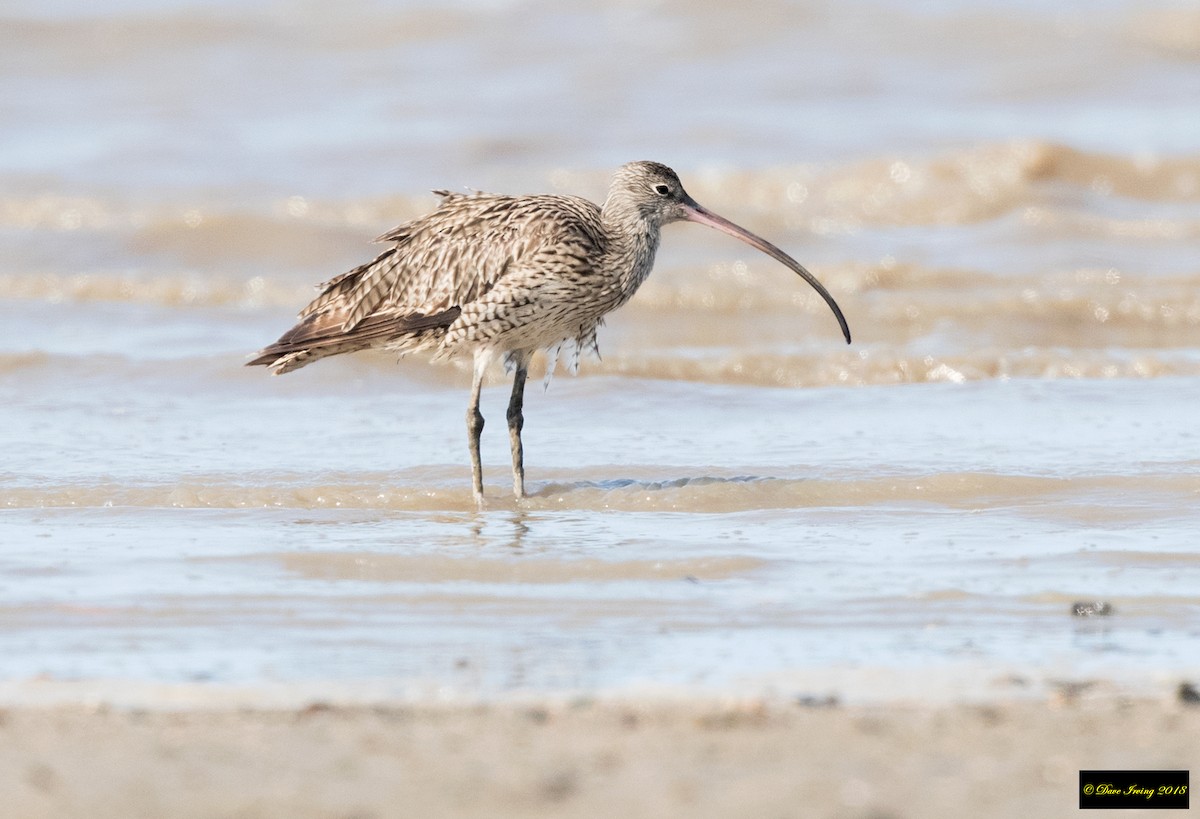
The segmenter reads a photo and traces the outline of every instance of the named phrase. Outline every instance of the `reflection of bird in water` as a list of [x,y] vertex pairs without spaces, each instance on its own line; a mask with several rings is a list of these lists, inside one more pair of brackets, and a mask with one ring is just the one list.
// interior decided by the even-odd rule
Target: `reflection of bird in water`
[[515,196],[438,192],[443,201],[434,212],[396,228],[378,239],[393,244],[374,260],[324,283],[321,294],[300,313],[300,321],[275,343],[261,350],[249,365],[266,365],[276,374],[287,373],[323,357],[370,348],[431,353],[435,359],[470,352],[474,358],[473,383],[467,417],[475,500],[482,507],[483,495],[479,442],[484,420],[478,408],[484,372],[498,358],[516,374],[507,415],[512,453],[514,493],[523,498],[522,404],[528,365],[534,352],[573,343],[576,351],[596,351],[596,331],[606,314],[627,302],[650,273],[663,224],[683,220],[697,222],[730,234],[773,257],[803,277],[830,305],[849,344],[850,334],[846,320],[828,291],[802,266],[772,244],[702,207],[687,194],[673,170],[655,162],[632,162],[617,170],[603,207],[575,196],[545,195]]

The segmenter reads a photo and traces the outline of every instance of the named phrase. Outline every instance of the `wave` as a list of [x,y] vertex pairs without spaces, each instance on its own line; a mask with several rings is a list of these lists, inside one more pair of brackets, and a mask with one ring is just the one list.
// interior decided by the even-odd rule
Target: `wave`
[[[80,67],[127,62],[136,57],[216,47],[289,48],[299,42],[314,53],[392,47],[454,37],[470,42],[495,36],[496,28],[519,24],[529,29],[529,4],[515,0],[462,0],[452,4],[351,4],[332,13],[320,4],[307,5],[304,24],[257,8],[130,8],[117,5],[111,10],[88,9],[87,15],[60,15],[36,11],[37,5],[8,12],[0,20],[10,38],[47,59]],[[1008,9],[1002,14],[981,8],[914,17],[902,7],[875,7],[871,17],[881,32],[910,39],[917,31],[927,37],[926,49],[957,48],[980,38],[996,38],[998,30],[1011,40],[1061,42],[1061,30],[1077,17],[1069,8],[1054,17],[1026,13],[1029,9]],[[804,30],[829,14],[784,0],[765,2],[753,18],[730,17],[726,4],[707,2],[666,3],[690,14],[691,48],[707,55],[758,46],[781,30]],[[1175,8],[1137,10],[1124,14],[1106,14],[1103,8],[1088,17],[1093,26],[1084,35],[1102,41],[1116,35],[1171,57],[1200,58],[1200,13],[1180,3]],[[897,44],[886,39],[876,44],[882,49],[895,49]],[[605,3],[583,5],[596,7],[610,12]],[[97,38],[108,47],[96,48]]]
[[473,555],[360,553],[330,552],[305,552],[219,559],[228,562],[264,561],[279,564],[285,571],[311,579],[328,580],[356,579],[378,582],[438,583],[451,582],[546,584],[677,579],[724,580],[750,574],[766,566],[768,561],[748,556],[713,556],[671,559],[618,559],[538,557],[527,556],[517,561]]
[[[1200,376],[1200,358],[1188,352],[1171,353],[1111,350],[1068,350],[1059,348],[985,349],[958,354],[921,354],[881,344],[859,349],[784,353],[753,351],[714,350],[706,353],[675,354],[617,347],[606,352],[602,360],[585,362],[577,376],[581,378],[621,377],[665,381],[792,388],[853,387],[925,383],[954,383],[1016,379],[1145,379]],[[163,359],[104,354],[73,355],[38,352],[0,353],[0,375],[75,380],[97,377],[126,385],[186,385],[220,392],[231,390],[241,395],[278,388],[277,383],[263,381],[263,373],[245,368],[246,350],[222,354]],[[388,379],[379,383],[409,383],[424,389],[466,388],[469,359],[430,364],[381,352],[356,353],[311,375],[306,388],[293,381],[288,388],[318,392],[369,379]],[[544,354],[534,356],[530,369],[531,379],[542,379],[547,365]],[[492,386],[508,383],[498,370],[486,382]]]
[[[808,164],[760,169],[708,168],[684,175],[689,191],[699,199],[743,214],[752,213],[755,224],[764,230],[805,232],[818,235],[851,233],[869,227],[954,226],[974,224],[1017,212],[1029,221],[1052,220],[1059,212],[1050,203],[1062,200],[1062,191],[1074,191],[1077,197],[1122,197],[1148,203],[1200,203],[1200,156],[1119,156],[1033,139],[981,145],[934,157],[890,156],[836,165]],[[1200,226],[1195,218],[1102,219],[1094,216],[1076,227],[1078,236],[1108,232],[1117,237],[1140,236],[1150,238],[1200,235]],[[604,187],[608,173],[559,170],[550,177],[562,192]]]
[[[822,349],[788,352],[715,348],[704,352],[645,351],[611,344],[601,361],[587,360],[577,375],[582,378],[613,377],[786,388],[849,387],[1019,379],[1145,379],[1200,376],[1200,358],[1191,352],[1107,349],[1075,350],[1054,347],[986,348],[955,354],[925,354],[889,345],[875,344],[855,349]],[[126,386],[186,382],[193,388],[202,383],[207,390],[257,393],[279,386],[262,380],[262,373],[243,367],[249,353],[243,350],[210,355],[170,358],[137,358],[115,354],[54,354],[38,351],[0,354],[0,375],[75,380],[97,377]],[[372,378],[420,385],[420,389],[465,387],[470,359],[428,364],[417,359],[399,359],[386,352],[357,353],[310,375],[308,390],[326,390]],[[535,380],[543,377],[548,362],[541,352],[534,357],[529,371]],[[487,382],[492,385],[506,383],[497,370]]]
[[639,378],[787,387],[862,386],[916,383],[961,383],[980,380],[1022,378],[1055,379],[1121,379],[1200,375],[1200,360],[1184,356],[1163,356],[1144,352],[1136,354],[1102,351],[1069,351],[1057,349],[985,350],[957,355],[924,355],[907,353],[889,348],[873,348],[857,351],[784,355],[771,353],[718,355],[708,358],[687,358],[630,353],[607,355],[599,369],[604,373]]
[[42,351],[31,351],[27,352],[0,353],[0,374],[7,374],[22,370],[35,370],[45,368],[54,362],[55,357]]
[[[1056,325],[1095,322],[1112,326],[1126,322],[1177,327],[1200,324],[1200,273],[1177,276],[1139,276],[1112,269],[1085,268],[1046,274],[995,275],[975,270],[902,265],[891,261],[876,265],[832,265],[821,269],[821,276],[835,297],[856,296],[852,310],[863,324],[902,323],[917,331],[940,319],[976,321],[981,317],[1023,317]],[[668,269],[652,276],[629,304],[629,311],[672,311],[758,315],[807,313],[818,316],[828,312],[820,298],[791,277],[767,270],[769,263],[754,261],[753,266],[743,263],[714,267],[701,279],[685,269]]]
[[[1112,270],[1084,269],[1043,276],[1019,275],[997,276],[970,270],[928,268],[915,265],[831,265],[820,273],[846,310],[858,343],[897,346],[930,334],[961,333],[956,347],[1024,349],[1031,346],[1077,349],[1121,347],[1158,349],[1200,346],[1200,276],[1137,276]],[[625,309],[609,321],[614,327],[635,328],[649,345],[661,349],[688,344],[744,346],[753,337],[761,343],[809,337],[821,340],[827,336],[828,309],[818,297],[786,276],[764,274],[767,266],[717,266],[700,278],[684,267],[657,271]],[[148,275],[130,273],[0,274],[0,298],[77,304],[116,302],[150,304],[166,308],[281,308],[292,314],[313,296],[313,286],[260,276]],[[613,329],[603,333],[602,348],[613,349]],[[748,336],[745,321],[754,322],[754,332]],[[280,328],[273,326],[262,330],[266,336]]]
[[[556,479],[530,483],[531,496],[518,505],[501,487],[488,486],[489,509],[532,512],[570,509],[720,513],[767,509],[804,509],[931,504],[958,510],[1057,500],[1080,516],[1106,519],[1158,515],[1165,506],[1191,503],[1200,492],[1200,475],[1148,474],[1071,477],[1067,478],[972,472],[804,479],[751,476],[705,476],[658,479],[635,478],[599,480]],[[227,476],[195,477],[173,484],[107,482],[0,486],[0,506],[11,508],[104,508],[251,509],[474,512],[474,506],[467,476],[455,481],[436,468],[427,484],[412,470],[394,483],[343,475],[324,482],[302,482],[286,474],[255,473],[252,480]]]
[[[760,172],[712,172],[701,175],[693,193],[702,201],[717,201],[753,211],[757,222],[778,229],[804,230],[818,235],[845,233],[872,226],[907,226],[965,225],[994,219],[1029,206],[1048,209],[1046,193],[1066,186],[1082,193],[1161,202],[1200,202],[1200,157],[1121,157],[1040,141],[1017,141],[991,144],[933,158],[884,157],[838,166],[803,165]],[[1182,228],[1193,236],[1194,222]]]
[[[994,218],[1022,207],[1047,206],[1045,193],[1071,188],[1082,193],[1160,203],[1200,203],[1200,156],[1119,156],[1034,139],[985,144],[933,157],[894,155],[840,164],[806,164],[753,169],[680,168],[690,191],[701,201],[743,214],[752,213],[758,225],[824,234],[856,226],[965,225]],[[375,234],[429,210],[436,201],[426,190],[344,202],[296,195],[266,200],[257,210],[231,209],[228,200],[135,204],[116,198],[39,193],[20,195],[15,184],[0,199],[0,228],[135,231],[153,245],[155,239],[207,231],[236,247],[265,241],[277,248],[282,240],[320,229],[351,228]],[[612,169],[574,170],[549,170],[540,188],[575,194],[606,189]],[[1195,222],[1188,222],[1185,230],[1195,231]]]
[[121,302],[169,307],[205,307],[236,306],[241,307],[286,306],[298,309],[314,295],[312,287],[285,283],[262,276],[234,277],[217,277],[186,273],[152,275],[133,272],[95,273],[62,273],[0,274],[0,298],[37,300],[58,303]]
[[1194,61],[1200,59],[1200,10],[1182,5],[1178,7],[1141,11],[1131,17],[1127,29],[1135,41],[1166,56]]
[[[6,12],[0,18],[8,38],[48,60],[77,69],[92,69],[106,64],[124,65],[139,57],[212,48],[247,48],[262,53],[278,48],[290,51],[299,41],[315,53],[327,50],[337,51],[402,45],[454,34],[473,24],[486,31],[466,9],[438,8],[436,12],[406,4],[396,7],[346,7],[328,14],[319,3],[307,8],[305,25],[299,25],[287,15],[266,13],[260,8],[165,9],[155,10],[152,6],[131,14],[128,9],[103,10],[88,8],[86,14],[38,17]],[[486,5],[495,10],[504,0],[491,0]]]

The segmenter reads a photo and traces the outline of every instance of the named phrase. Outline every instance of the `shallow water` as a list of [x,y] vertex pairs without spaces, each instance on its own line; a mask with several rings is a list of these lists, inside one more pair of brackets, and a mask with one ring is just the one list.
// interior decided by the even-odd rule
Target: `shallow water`
[[[765,4],[762,17],[733,19],[723,4],[544,6],[526,3],[304,5],[284,17],[276,6],[226,3],[109,3],[103,12],[68,2],[10,4],[0,31],[0,317],[0,687],[59,680],[365,686],[466,695],[669,688],[885,697],[904,679],[912,696],[963,695],[1103,676],[1150,691],[1200,671],[1200,438],[1193,418],[1200,390],[1200,118],[1200,15],[1172,3],[969,3]],[[654,276],[601,333],[602,360],[528,390],[525,437],[530,500],[510,500],[502,373],[484,394],[487,513],[472,511],[464,427],[466,371],[372,354],[329,360],[279,379],[240,364],[278,335],[320,281],[367,258],[370,238],[432,206],[431,187],[569,191],[600,199],[615,164],[647,156],[674,165],[697,200],[783,245],[830,286],[855,332],[848,348],[821,300],[777,264],[696,225],[668,228]],[[1075,600],[1110,601],[1112,616],[1073,618]]]

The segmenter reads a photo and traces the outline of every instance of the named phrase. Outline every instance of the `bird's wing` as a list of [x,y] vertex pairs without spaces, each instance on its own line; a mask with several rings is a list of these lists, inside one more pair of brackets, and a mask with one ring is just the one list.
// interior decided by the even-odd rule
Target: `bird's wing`
[[338,322],[342,333],[348,333],[372,315],[427,316],[441,314],[480,299],[512,272],[526,270],[549,252],[577,264],[593,261],[603,245],[598,206],[583,199],[551,195],[518,197],[481,194],[463,195],[437,191],[444,199],[435,211],[384,234],[379,240],[394,243],[374,260],[322,284],[322,293],[300,313],[302,319],[315,314],[327,314],[323,326]]

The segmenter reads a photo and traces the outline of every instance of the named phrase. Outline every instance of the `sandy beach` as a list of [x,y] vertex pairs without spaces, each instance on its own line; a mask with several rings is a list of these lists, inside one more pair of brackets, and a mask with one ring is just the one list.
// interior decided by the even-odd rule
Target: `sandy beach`
[[316,702],[299,708],[150,710],[100,707],[11,708],[0,714],[0,785],[7,817],[38,817],[247,817],[599,817],[859,817],[869,819],[960,817],[1065,816],[1076,811],[1079,769],[1179,769],[1200,764],[1200,708],[1173,698],[1142,700],[1065,693],[1044,701],[978,705],[844,707],[835,703],[721,699],[529,701],[470,705],[333,706]]

